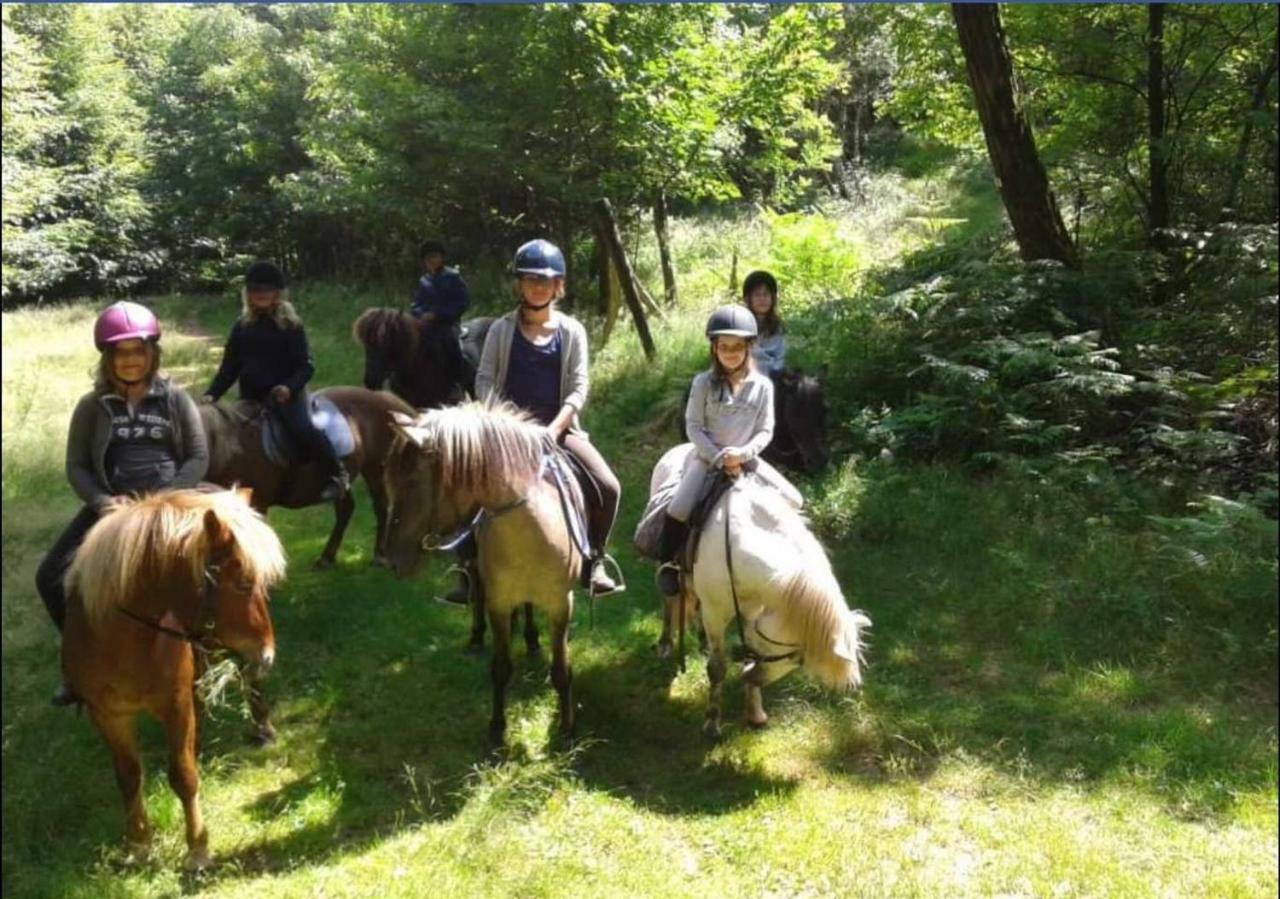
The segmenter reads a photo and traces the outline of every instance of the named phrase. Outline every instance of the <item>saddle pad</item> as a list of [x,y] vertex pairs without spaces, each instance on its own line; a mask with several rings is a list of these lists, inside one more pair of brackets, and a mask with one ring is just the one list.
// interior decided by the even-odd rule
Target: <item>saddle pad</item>
[[547,472],[559,493],[562,507],[571,538],[584,557],[590,557],[591,553],[587,532],[584,504],[587,498],[580,493],[580,502],[570,486],[571,479],[576,479],[576,462],[569,453],[557,450],[547,454]]
[[[354,452],[355,442],[347,419],[332,401],[321,395],[311,395],[310,400],[310,416],[313,426],[326,436],[340,458],[345,458]],[[278,415],[268,414],[265,418],[265,425],[263,429],[263,450],[272,463],[281,467],[286,467],[297,462],[299,454],[296,442],[288,432]]]

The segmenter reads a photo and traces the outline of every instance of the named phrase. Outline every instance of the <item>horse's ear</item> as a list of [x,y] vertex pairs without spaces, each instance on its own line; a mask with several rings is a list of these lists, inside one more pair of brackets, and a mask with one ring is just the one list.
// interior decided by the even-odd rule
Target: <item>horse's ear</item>
[[234,491],[240,499],[247,505],[252,505],[252,501],[253,489],[250,487],[244,487],[237,486]]
[[426,433],[422,428],[418,427],[415,418],[397,411],[392,411],[391,414],[393,430],[420,447],[424,444]]
[[210,546],[215,548],[223,546],[230,540],[229,530],[219,517],[214,509],[207,509],[204,515],[203,524]]

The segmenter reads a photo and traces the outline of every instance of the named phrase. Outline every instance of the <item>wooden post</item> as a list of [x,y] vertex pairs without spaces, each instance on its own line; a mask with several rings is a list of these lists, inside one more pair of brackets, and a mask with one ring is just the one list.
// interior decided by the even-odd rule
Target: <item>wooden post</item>
[[667,201],[665,190],[660,187],[655,193],[653,209],[655,231],[657,239],[665,292],[665,302],[667,306],[674,306],[677,301],[677,288],[670,248]]
[[656,349],[651,336],[633,270],[623,248],[621,236],[610,204],[607,198],[600,198],[595,205],[599,232],[604,239],[608,250],[618,271],[623,294],[634,322],[647,359],[652,360],[656,357]]

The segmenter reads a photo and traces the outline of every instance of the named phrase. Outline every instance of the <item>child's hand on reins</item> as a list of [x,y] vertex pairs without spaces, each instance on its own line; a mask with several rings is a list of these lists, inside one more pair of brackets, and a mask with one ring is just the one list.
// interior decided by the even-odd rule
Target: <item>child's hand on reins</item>
[[289,387],[285,385],[278,385],[271,390],[273,396],[278,403],[287,403],[291,397],[291,391]]

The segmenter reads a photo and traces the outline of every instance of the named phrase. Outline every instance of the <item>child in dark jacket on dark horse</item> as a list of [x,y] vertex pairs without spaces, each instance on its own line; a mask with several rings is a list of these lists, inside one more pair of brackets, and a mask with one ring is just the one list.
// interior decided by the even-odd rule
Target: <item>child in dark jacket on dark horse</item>
[[310,400],[306,386],[314,371],[304,327],[287,296],[287,281],[283,272],[271,262],[260,261],[251,265],[246,272],[243,294],[243,313],[232,327],[219,369],[204,395],[205,402],[216,402],[238,378],[241,399],[262,403],[277,412],[290,434],[312,458],[323,463],[329,469],[330,481],[321,498],[327,501],[338,500],[350,490],[349,476],[335,449],[325,435],[313,425],[310,415]]
[[418,284],[411,306],[411,313],[423,323],[420,348],[440,358],[447,380],[457,382],[462,375],[463,361],[460,345],[459,323],[470,303],[468,288],[457,270],[446,265],[446,251],[444,245],[436,241],[426,241],[419,247],[419,258],[423,273]]

